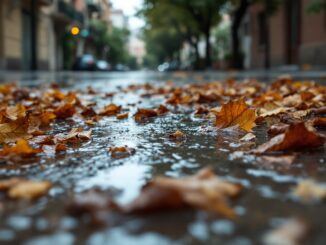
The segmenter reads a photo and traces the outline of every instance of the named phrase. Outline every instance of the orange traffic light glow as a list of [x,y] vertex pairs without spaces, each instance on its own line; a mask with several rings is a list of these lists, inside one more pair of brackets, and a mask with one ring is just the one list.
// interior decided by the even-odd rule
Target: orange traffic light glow
[[71,28],[71,34],[74,35],[74,36],[79,34],[80,33],[80,29],[77,27],[75,26]]

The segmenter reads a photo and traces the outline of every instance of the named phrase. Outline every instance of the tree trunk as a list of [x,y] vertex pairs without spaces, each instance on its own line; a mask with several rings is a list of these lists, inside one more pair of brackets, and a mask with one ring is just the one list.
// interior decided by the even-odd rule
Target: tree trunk
[[210,28],[209,28],[205,31],[205,35],[206,49],[206,55],[205,64],[206,68],[210,68],[212,64],[211,57],[211,51],[210,34]]
[[248,0],[241,0],[240,3],[239,7],[235,10],[233,18],[231,31],[232,45],[232,62],[233,68],[239,69],[243,69],[243,61],[240,48],[239,31],[240,26],[249,6],[250,6],[250,1]]

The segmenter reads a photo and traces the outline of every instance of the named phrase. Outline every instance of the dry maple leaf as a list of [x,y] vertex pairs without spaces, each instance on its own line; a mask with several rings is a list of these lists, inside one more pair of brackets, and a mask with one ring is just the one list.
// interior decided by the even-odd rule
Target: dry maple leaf
[[25,139],[19,139],[14,146],[9,146],[5,145],[0,151],[0,155],[4,156],[12,154],[29,155],[34,155],[39,153],[42,152],[42,149],[35,149],[31,147]]
[[257,154],[262,154],[268,152],[294,150],[302,149],[319,147],[323,145],[325,141],[324,137],[316,133],[313,128],[306,125],[304,122],[299,123],[291,124],[285,132],[274,137],[269,141],[262,145],[261,145],[256,149],[250,152]]
[[8,123],[6,123],[0,124],[0,143],[7,143],[14,142],[18,139],[22,138],[26,139],[30,138],[30,135],[28,133],[28,125],[27,121],[23,120],[17,120],[19,121]]
[[233,210],[227,206],[227,201],[231,198],[236,197],[242,189],[240,185],[219,179],[210,168],[204,168],[195,175],[178,179],[166,177],[159,177],[155,178],[144,186],[139,196],[134,200],[122,208],[125,212],[130,213],[149,212],[170,209],[175,209],[185,207],[189,207],[201,209],[214,212],[229,218],[234,218],[235,214]]
[[231,101],[226,104],[223,105],[220,112],[216,114],[216,121],[215,123],[216,127],[220,129],[227,128],[234,126],[238,126],[242,129],[248,132],[250,132],[255,125],[256,115],[256,114],[255,110],[249,108],[243,99],[241,100],[235,101]]

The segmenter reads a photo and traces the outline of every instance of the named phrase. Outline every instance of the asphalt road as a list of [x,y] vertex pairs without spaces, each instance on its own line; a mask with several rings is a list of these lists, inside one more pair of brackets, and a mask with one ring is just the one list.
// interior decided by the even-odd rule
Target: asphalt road
[[[209,122],[196,119],[190,114],[179,113],[153,119],[146,124],[136,124],[132,118],[122,122],[112,118],[106,119],[94,128],[92,141],[83,144],[77,149],[71,149],[65,154],[55,157],[27,159],[23,166],[9,166],[5,163],[0,163],[0,177],[21,176],[34,179],[45,179],[55,182],[55,187],[51,189],[49,196],[42,198],[35,202],[21,202],[6,200],[0,202],[4,211],[0,211],[0,244],[55,245],[86,244],[90,245],[105,244],[115,245],[132,244],[152,245],[167,244],[226,244],[239,245],[262,244],[262,238],[267,231],[291,217],[300,217],[308,221],[313,229],[307,244],[324,245],[326,240],[325,203],[303,204],[294,199],[290,194],[293,187],[302,179],[310,177],[326,184],[326,167],[325,150],[309,152],[300,155],[293,166],[281,166],[276,169],[271,166],[261,166],[250,159],[246,161],[230,159],[230,152],[238,147],[234,142],[234,135],[230,134],[219,135],[208,131],[199,131],[200,127]],[[89,226],[86,221],[81,221],[67,215],[65,208],[73,194],[97,187],[104,190],[113,189],[119,191],[118,200],[122,203],[127,202],[135,197],[144,183],[153,176],[164,175],[177,177],[191,174],[206,166],[212,166],[219,176],[242,184],[245,188],[243,194],[233,205],[238,215],[237,220],[230,220],[198,211],[190,210],[142,216],[117,217],[109,227],[99,228]],[[188,75],[183,73],[169,74],[161,74],[149,72],[132,72],[123,74],[117,73],[78,74],[72,73],[43,73],[27,74],[9,73],[0,75],[0,81],[18,81],[27,86],[38,86],[45,82],[58,81],[66,90],[75,89],[86,89],[89,85],[96,90],[110,92],[115,90],[117,86],[125,86],[144,83],[162,84],[169,79],[180,83],[203,82],[226,77],[231,74],[223,73],[199,73]],[[108,101],[124,106],[134,103],[139,107],[150,107],[159,105],[165,98],[140,98],[138,93],[118,95]],[[136,154],[126,159],[111,159],[107,153],[107,145],[126,145],[136,148]],[[187,140],[181,144],[166,141],[163,136],[178,129],[187,134]],[[247,78],[257,77],[266,80],[280,74],[268,74],[263,73],[242,73],[235,76]],[[325,74],[320,72],[312,74],[303,73],[295,75],[306,78],[313,77],[323,82]],[[258,144],[266,141],[266,137],[258,127],[255,131]],[[59,131],[73,127],[73,123],[61,122],[54,131]]]

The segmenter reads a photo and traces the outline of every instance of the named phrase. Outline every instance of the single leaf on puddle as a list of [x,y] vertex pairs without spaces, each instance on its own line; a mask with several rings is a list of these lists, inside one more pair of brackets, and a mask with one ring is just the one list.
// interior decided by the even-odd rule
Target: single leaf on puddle
[[218,129],[228,128],[234,126],[238,126],[242,129],[248,132],[250,132],[255,125],[256,115],[256,114],[255,110],[249,108],[243,99],[236,101],[231,101],[226,104],[222,105],[221,111],[216,114],[216,120],[215,124]]
[[264,237],[263,240],[263,244],[266,245],[297,245],[301,244],[308,235],[309,231],[309,227],[307,223],[303,220],[298,218],[294,218],[287,220],[287,222],[277,227],[273,230],[269,231]]
[[326,197],[326,188],[324,187],[312,180],[308,179],[309,180],[304,180],[299,182],[297,186],[294,188],[293,193],[295,196],[299,198],[305,202],[309,202],[311,201],[325,199]]
[[230,199],[238,196],[242,189],[240,185],[229,182],[218,178],[210,168],[205,168],[200,171],[194,176],[180,178],[180,179],[165,177],[156,177],[142,188],[141,192],[137,198],[122,208],[126,213],[141,213],[189,207],[211,211],[229,218],[235,218],[235,212],[226,204]]
[[299,123],[291,124],[285,133],[278,135],[274,137],[269,141],[261,145],[256,149],[252,150],[251,153],[257,154],[261,154],[271,152],[283,151],[294,150],[306,149],[319,147],[323,145],[325,141],[325,138],[317,133],[315,131],[312,127],[307,126],[304,122]]

